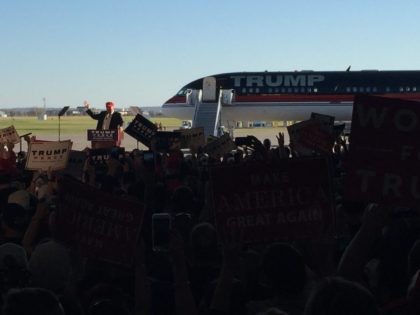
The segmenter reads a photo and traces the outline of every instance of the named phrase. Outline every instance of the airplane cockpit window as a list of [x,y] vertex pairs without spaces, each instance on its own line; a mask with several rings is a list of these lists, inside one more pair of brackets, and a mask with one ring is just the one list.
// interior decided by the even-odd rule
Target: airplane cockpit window
[[177,94],[177,95],[182,96],[184,96],[186,93],[187,89],[184,88],[180,90]]

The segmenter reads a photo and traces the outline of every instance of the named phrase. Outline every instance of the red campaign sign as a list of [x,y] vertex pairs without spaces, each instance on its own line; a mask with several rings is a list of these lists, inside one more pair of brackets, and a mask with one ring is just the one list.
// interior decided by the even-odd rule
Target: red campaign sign
[[221,236],[228,231],[243,230],[244,242],[258,242],[282,240],[307,239],[314,239],[329,236],[334,229],[334,221],[329,165],[326,159],[320,158],[301,158],[297,159],[287,159],[277,163],[265,164],[260,163],[218,167],[210,169],[210,176],[212,185],[216,226]]
[[58,230],[58,238],[68,245],[83,257],[90,257],[129,267],[133,262],[134,253],[143,218],[144,209],[143,205],[122,199],[102,192],[90,186],[69,178],[64,178],[59,182],[60,194],[60,205],[57,217]]
[[416,102],[382,97],[366,96],[357,96],[354,101],[349,151],[346,173],[346,199],[370,202],[375,202],[407,206],[418,204],[420,200],[420,171],[419,166],[420,154],[420,103]]
[[300,142],[307,147],[317,151],[324,154],[332,154],[332,149],[334,142],[334,138],[332,132],[330,133],[323,129],[321,123],[315,121],[311,124],[301,130],[299,135]]

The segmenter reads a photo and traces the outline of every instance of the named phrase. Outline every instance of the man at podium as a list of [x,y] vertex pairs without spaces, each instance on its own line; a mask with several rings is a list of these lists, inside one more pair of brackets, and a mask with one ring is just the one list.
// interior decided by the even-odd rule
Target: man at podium
[[90,117],[98,121],[97,123],[96,130],[117,130],[117,137],[116,146],[120,146],[123,135],[123,122],[122,115],[118,112],[115,111],[115,107],[113,102],[106,102],[106,111],[101,111],[100,113],[96,114],[91,111],[89,107],[89,104],[86,100],[84,103],[85,108],[87,109],[86,112]]

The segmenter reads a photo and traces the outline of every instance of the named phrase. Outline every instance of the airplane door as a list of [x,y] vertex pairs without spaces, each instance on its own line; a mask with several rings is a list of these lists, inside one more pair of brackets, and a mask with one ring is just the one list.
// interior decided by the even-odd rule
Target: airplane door
[[216,78],[214,77],[205,77],[203,80],[202,101],[205,102],[216,102]]

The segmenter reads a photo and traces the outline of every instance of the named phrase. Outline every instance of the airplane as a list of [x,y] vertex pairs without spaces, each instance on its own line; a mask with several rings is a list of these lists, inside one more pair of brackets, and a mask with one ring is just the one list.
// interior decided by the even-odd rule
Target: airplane
[[[221,116],[223,121],[296,121],[308,119],[312,112],[334,116],[337,121],[351,121],[353,100],[356,94],[368,94],[420,101],[420,71],[387,71],[371,70],[349,71],[350,66],[346,71],[318,71],[306,70],[290,72],[238,72],[213,75],[216,81],[216,90],[228,91],[227,97],[222,98]],[[204,78],[200,78],[184,86],[172,97],[162,105],[162,115],[187,120],[194,116],[195,106],[199,100]]]

